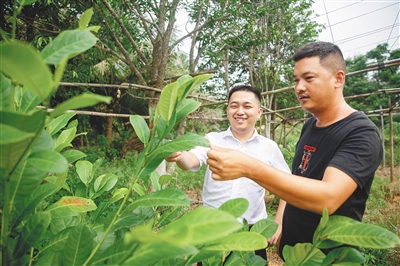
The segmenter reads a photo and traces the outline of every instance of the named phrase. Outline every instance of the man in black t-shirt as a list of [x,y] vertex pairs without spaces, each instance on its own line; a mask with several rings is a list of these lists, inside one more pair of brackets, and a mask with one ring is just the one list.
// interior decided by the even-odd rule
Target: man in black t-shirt
[[280,255],[285,245],[293,246],[298,243],[308,243],[312,242],[313,233],[319,223],[323,209],[327,208],[330,215],[342,215],[361,221],[375,172],[382,159],[383,151],[377,128],[366,115],[354,109],[347,104],[343,96],[343,90],[345,82],[345,62],[341,51],[335,44],[324,42],[307,43],[298,49],[293,57],[295,64],[293,77],[295,84],[295,93],[303,109],[312,113],[313,117],[306,122],[300,136],[293,161],[291,175],[278,170],[238,151],[217,147],[213,145],[208,153],[208,163],[213,173],[212,177],[217,180],[228,180],[246,176],[287,202],[283,218],[282,233],[279,247]]

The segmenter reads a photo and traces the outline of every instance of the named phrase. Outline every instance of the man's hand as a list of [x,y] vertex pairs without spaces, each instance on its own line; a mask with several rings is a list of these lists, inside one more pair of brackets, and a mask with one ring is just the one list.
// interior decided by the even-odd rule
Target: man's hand
[[212,172],[212,178],[216,180],[232,180],[246,175],[245,172],[246,164],[242,164],[248,159],[248,156],[241,152],[236,150],[225,148],[218,147],[210,144],[210,149],[207,154],[208,158],[207,162]]
[[182,158],[182,152],[176,152],[166,158],[164,159],[168,162],[177,162],[181,160]]

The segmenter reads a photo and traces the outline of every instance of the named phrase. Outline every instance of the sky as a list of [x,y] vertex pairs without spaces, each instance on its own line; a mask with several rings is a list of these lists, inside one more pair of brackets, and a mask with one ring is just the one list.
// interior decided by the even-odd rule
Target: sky
[[[321,32],[318,38],[321,41],[328,41],[337,44],[341,49],[346,59],[355,56],[365,54],[380,44],[388,42],[390,50],[400,49],[400,29],[399,25],[400,17],[400,0],[315,0],[312,10],[317,14],[310,18],[320,24],[325,25],[326,29]],[[177,23],[180,37],[186,32],[184,26],[187,19],[184,12],[178,12]],[[186,40],[181,48],[183,52],[189,53],[190,41]]]
[[400,30],[399,24],[400,16],[400,0],[376,0],[372,1],[366,0],[315,0],[313,7],[314,12],[318,15],[312,19],[320,24],[324,24],[327,28],[317,37],[321,41],[328,41],[337,44],[341,49],[346,59],[352,57],[363,54],[375,48],[378,44],[389,43],[389,50],[400,49],[400,38],[399,40]]

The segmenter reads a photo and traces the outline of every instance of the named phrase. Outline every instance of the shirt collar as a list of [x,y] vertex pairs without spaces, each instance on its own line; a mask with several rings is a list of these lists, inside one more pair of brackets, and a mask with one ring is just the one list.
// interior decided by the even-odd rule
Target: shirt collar
[[[229,126],[227,130],[224,132],[223,133],[223,138],[232,137],[230,138],[235,138],[232,133],[231,128],[231,126]],[[258,130],[254,128],[254,132],[251,138],[246,141],[250,141],[256,138],[259,138],[260,136],[257,131]]]

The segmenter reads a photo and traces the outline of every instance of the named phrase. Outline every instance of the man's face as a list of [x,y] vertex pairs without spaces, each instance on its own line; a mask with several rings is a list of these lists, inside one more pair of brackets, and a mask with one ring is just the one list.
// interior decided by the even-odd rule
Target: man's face
[[255,124],[260,117],[262,113],[262,109],[260,107],[259,102],[256,96],[252,92],[242,91],[237,91],[232,94],[227,108],[227,114],[231,127],[232,131],[237,132],[243,132],[255,129],[254,128]]
[[320,65],[319,57],[310,57],[304,58],[296,62],[294,69],[294,73],[293,77],[295,84],[295,93],[303,109],[314,114],[325,111],[333,103],[335,103],[335,85],[336,83],[335,74]]

